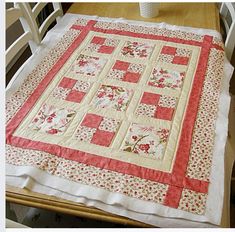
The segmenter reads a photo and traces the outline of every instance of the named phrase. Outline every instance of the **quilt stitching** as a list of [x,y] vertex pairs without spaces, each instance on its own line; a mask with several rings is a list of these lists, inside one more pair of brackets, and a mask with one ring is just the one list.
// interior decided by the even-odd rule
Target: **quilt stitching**
[[[166,196],[166,198],[164,202],[164,204],[165,204],[172,207],[178,207],[179,205],[179,200],[177,203],[177,201],[172,202],[168,201],[169,199],[169,197],[168,198],[167,196],[169,196],[172,194],[172,190],[176,190],[177,188],[173,186],[175,185],[170,185],[172,187],[168,189],[168,192]],[[182,192],[182,188],[179,188],[179,192],[178,189],[175,193],[176,195],[181,196]],[[181,182],[180,178],[178,182],[177,177],[175,181],[173,181],[174,183],[175,184],[179,183],[179,181]],[[187,182],[186,184],[187,188],[190,188],[190,180],[187,185]],[[210,41],[208,39],[208,37],[204,37],[205,42],[206,41]],[[204,52],[203,54],[203,51],[201,57],[207,53]],[[197,182],[194,181],[194,186]],[[203,213],[202,211],[199,213]],[[75,29],[74,26],[73,29]],[[177,199],[180,200],[180,198]],[[205,190],[206,192],[206,187]],[[189,210],[192,211],[194,210]],[[202,183],[201,181],[200,183]],[[213,44],[212,45],[213,47]],[[176,166],[177,168],[177,165]],[[174,170],[173,171],[174,173]]]
[[118,60],[116,60],[112,68],[108,74],[107,77],[108,78],[119,80],[126,82],[137,83],[141,77],[141,76],[143,73],[145,66],[146,65],[132,63]]
[[136,115],[141,116],[145,116],[154,118],[159,119],[167,120],[171,121],[172,120],[176,105],[176,98],[163,95],[146,92],[144,92],[136,110]]
[[191,52],[189,49],[175,48],[177,47],[167,46],[163,46],[163,47],[161,50],[159,58],[159,61],[161,61],[174,64],[183,65],[188,65],[191,54]]
[[125,151],[144,156],[148,158],[161,159],[163,158],[165,148],[166,144],[169,134],[169,130],[164,128],[159,128],[158,130],[153,127],[150,127],[143,125],[133,123],[130,127],[126,137],[124,141],[124,143],[121,149]]
[[[53,66],[60,58],[63,53],[67,50],[69,46],[80,34],[80,30],[76,30],[70,29],[71,30],[67,31],[59,41],[56,46],[51,49],[41,62],[32,71],[28,76],[26,79],[13,96],[10,97],[6,102],[6,119],[8,123],[12,118],[15,113],[19,110],[22,105],[28,98],[32,92],[38,85],[47,74]],[[37,78],[34,78],[36,74]]]
[[130,41],[126,41],[123,47],[120,52],[122,56],[131,58],[148,59],[149,59],[153,51],[154,47],[154,45],[149,44],[151,43],[134,42]]
[[102,53],[107,54],[112,54],[119,43],[120,41],[116,39],[102,37],[96,36],[95,35],[85,49],[85,51],[92,52]]
[[86,114],[83,120],[79,126],[75,134],[76,139],[81,140],[79,141],[89,142],[97,145],[109,147],[118,129],[120,124],[120,120],[111,119],[113,118],[104,117],[94,114],[88,114],[90,113]]
[[76,76],[77,75],[83,75],[91,77],[97,77],[102,70],[107,61],[106,59],[98,57],[80,54],[77,59],[75,63],[72,66],[69,71],[69,74],[72,75]]
[[29,125],[29,129],[30,128],[37,131],[44,132],[51,134],[55,134],[59,135],[63,133],[66,129],[73,118],[76,112],[72,110],[68,109],[63,109],[65,108],[59,109],[57,108],[52,105],[44,104],[40,109],[39,111],[32,121]]
[[92,104],[96,107],[104,108],[108,108],[113,109],[119,111],[126,111],[127,108],[131,98],[133,91],[131,90],[120,87],[108,85],[101,85],[101,86],[98,90],[94,98],[93,99]]
[[71,79],[73,78],[64,77],[56,88],[53,90],[52,95],[55,98],[69,101],[79,103],[82,101],[86,94],[89,90],[92,84],[89,82],[87,82],[79,80]]
[[[7,162],[16,165],[31,165],[46,171],[51,174],[71,180],[84,184],[91,185],[114,192],[118,192],[133,197],[148,201],[153,201],[162,204],[168,188],[168,185],[160,183],[153,181],[147,180],[134,176],[99,168],[59,157],[53,156],[47,152],[36,151],[32,154],[27,150],[20,148],[6,145],[6,149],[9,154],[6,158],[7,158]],[[123,184],[125,183],[129,183],[129,185]]]
[[165,68],[163,68],[159,66],[160,67],[154,67],[151,73],[148,83],[149,86],[151,86],[159,88],[166,88],[176,90],[180,90],[182,86],[184,80],[185,74],[185,72],[180,72],[178,71]]

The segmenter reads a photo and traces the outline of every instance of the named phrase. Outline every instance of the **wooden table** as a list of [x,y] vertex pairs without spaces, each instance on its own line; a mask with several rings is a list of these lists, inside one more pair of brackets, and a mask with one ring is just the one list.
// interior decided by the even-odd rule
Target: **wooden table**
[[[160,12],[158,17],[150,19],[146,19],[140,16],[138,3],[74,3],[69,9],[67,13],[74,13],[90,15],[97,15],[103,17],[119,18],[120,17],[132,20],[139,20],[153,22],[165,22],[170,24],[202,28],[213,29],[219,30],[220,25],[219,22],[219,15],[215,3],[161,3]],[[74,215],[93,219],[106,221],[140,227],[150,227],[149,225],[123,217],[114,215],[94,208],[84,206],[84,205],[64,200],[54,197],[29,191],[25,189],[21,189],[9,186],[6,186],[6,201],[32,207],[36,207]]]
[[131,20],[137,20],[149,22],[164,22],[175,25],[182,26],[187,26],[201,28],[210,29],[214,29],[220,32],[220,26],[219,13],[217,7],[215,3],[161,3],[160,6],[159,15],[154,18],[144,18],[140,16],[139,5],[138,3],[75,3],[68,9],[67,13],[83,14],[88,15],[96,15],[101,17],[120,18],[125,18]]

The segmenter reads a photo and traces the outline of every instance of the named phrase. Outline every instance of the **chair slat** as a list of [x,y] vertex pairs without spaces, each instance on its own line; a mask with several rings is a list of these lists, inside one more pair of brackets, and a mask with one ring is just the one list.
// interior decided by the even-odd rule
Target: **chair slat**
[[[220,12],[221,18],[224,24],[226,31],[225,49],[228,60],[229,59],[230,61],[234,50],[235,44],[235,11],[234,7],[232,3],[222,3],[220,10]],[[230,14],[232,21],[230,27],[227,21],[227,17],[228,13]]]
[[235,45],[235,21],[233,21],[232,25],[231,23],[230,29],[227,35],[227,39],[225,41],[225,48],[226,54],[229,60],[231,60],[233,53]]
[[8,65],[18,52],[21,49],[27,44],[30,39],[32,39],[32,34],[29,32],[25,32],[25,33],[21,35],[18,39],[14,41],[14,43],[7,49],[6,54],[6,66]]
[[59,16],[61,16],[62,13],[60,9],[58,9],[56,10],[47,17],[47,18],[40,27],[39,29],[39,33],[41,38],[43,37],[48,28],[55,19]]
[[36,19],[38,15],[41,11],[48,3],[38,2],[40,3],[38,3],[33,7],[32,12],[35,19]]
[[225,28],[226,34],[228,34],[230,27],[227,21],[226,22],[226,18],[222,16],[221,18],[224,24]]
[[16,8],[11,8],[7,10],[6,13],[6,28],[8,28],[19,19],[22,15],[22,13],[20,9]]

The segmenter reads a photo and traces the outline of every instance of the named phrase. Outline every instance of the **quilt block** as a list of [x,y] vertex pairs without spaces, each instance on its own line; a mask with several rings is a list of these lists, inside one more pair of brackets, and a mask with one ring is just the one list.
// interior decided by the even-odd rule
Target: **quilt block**
[[176,106],[176,98],[172,97],[145,92],[144,92],[140,102],[136,111],[136,115],[141,115],[155,118],[167,120],[171,120],[173,118],[173,114]]
[[56,98],[69,101],[74,102],[80,103],[90,88],[90,84],[91,85],[89,82],[81,81],[82,80],[77,81],[73,79],[65,77],[64,77],[59,84],[53,91],[52,96]]
[[87,114],[83,120],[77,131],[75,135],[78,140],[88,142],[103,146],[109,146],[115,134],[120,123],[119,121],[111,118],[103,117],[93,114]]
[[100,53],[111,54],[119,43],[119,40],[112,39],[110,38],[100,37],[98,36],[94,36],[91,41],[87,46],[85,49],[85,51],[95,52]]
[[116,60],[114,64],[107,77],[108,78],[116,79],[117,80],[121,80],[126,82],[137,83],[139,80],[144,70],[144,67],[146,67],[142,64],[138,64],[126,62],[124,61]]
[[[7,162],[16,166],[30,165],[52,175],[79,183],[140,200],[151,202],[167,209],[172,208],[195,215],[206,215],[212,161],[215,129],[224,58],[223,44],[209,35],[199,35],[183,31],[173,31],[166,28],[162,29],[155,27],[142,27],[119,22],[107,22],[96,20],[78,20],[55,47],[33,71],[15,93],[7,101],[7,122],[6,135],[7,151],[6,158]],[[45,164],[49,158],[55,161],[54,166]],[[84,173],[85,168],[89,174],[89,179]],[[67,46],[59,47],[64,42]],[[162,211],[156,210],[161,215]],[[56,52],[60,49],[60,55]],[[36,72],[37,78],[33,78]]]

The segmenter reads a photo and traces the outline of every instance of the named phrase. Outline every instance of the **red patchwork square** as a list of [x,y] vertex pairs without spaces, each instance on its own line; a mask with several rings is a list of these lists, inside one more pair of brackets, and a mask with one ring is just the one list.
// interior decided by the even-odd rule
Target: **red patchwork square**
[[173,59],[173,64],[187,65],[189,60],[189,58],[187,57],[175,56]]
[[160,95],[152,93],[146,92],[145,91],[142,97],[141,102],[142,103],[150,105],[157,105],[158,102],[160,98]]
[[110,54],[114,51],[115,47],[107,46],[103,45],[99,48],[98,52],[103,53]]
[[103,118],[104,117],[99,116],[95,114],[88,114],[90,113],[86,114],[86,115],[81,124],[81,126],[84,126],[92,128],[98,128]]
[[75,90],[71,90],[69,94],[67,96],[65,100],[75,102],[80,103],[85,95],[85,94],[84,92],[80,92]]
[[104,44],[104,43],[106,39],[101,37],[95,36],[94,36],[91,42],[92,43],[96,44],[100,44],[100,45]]
[[95,130],[97,131],[95,132],[91,141],[91,143],[99,145],[108,147],[110,145],[115,134],[116,133],[105,131],[99,130]]
[[176,51],[176,48],[168,46],[164,46],[161,51],[161,54],[175,55]]
[[156,118],[166,120],[172,120],[173,115],[174,111],[174,109],[172,108],[162,107],[158,106],[154,116]]
[[126,72],[122,80],[128,82],[137,83],[138,82],[141,75],[139,73],[127,72]]
[[113,69],[121,70],[126,71],[127,71],[128,68],[130,64],[131,63],[127,62],[117,60],[114,66],[113,65]]
[[59,87],[65,88],[69,88],[69,89],[73,88],[73,87],[77,81],[77,80],[72,79],[70,78],[64,77],[61,82],[60,81]]

